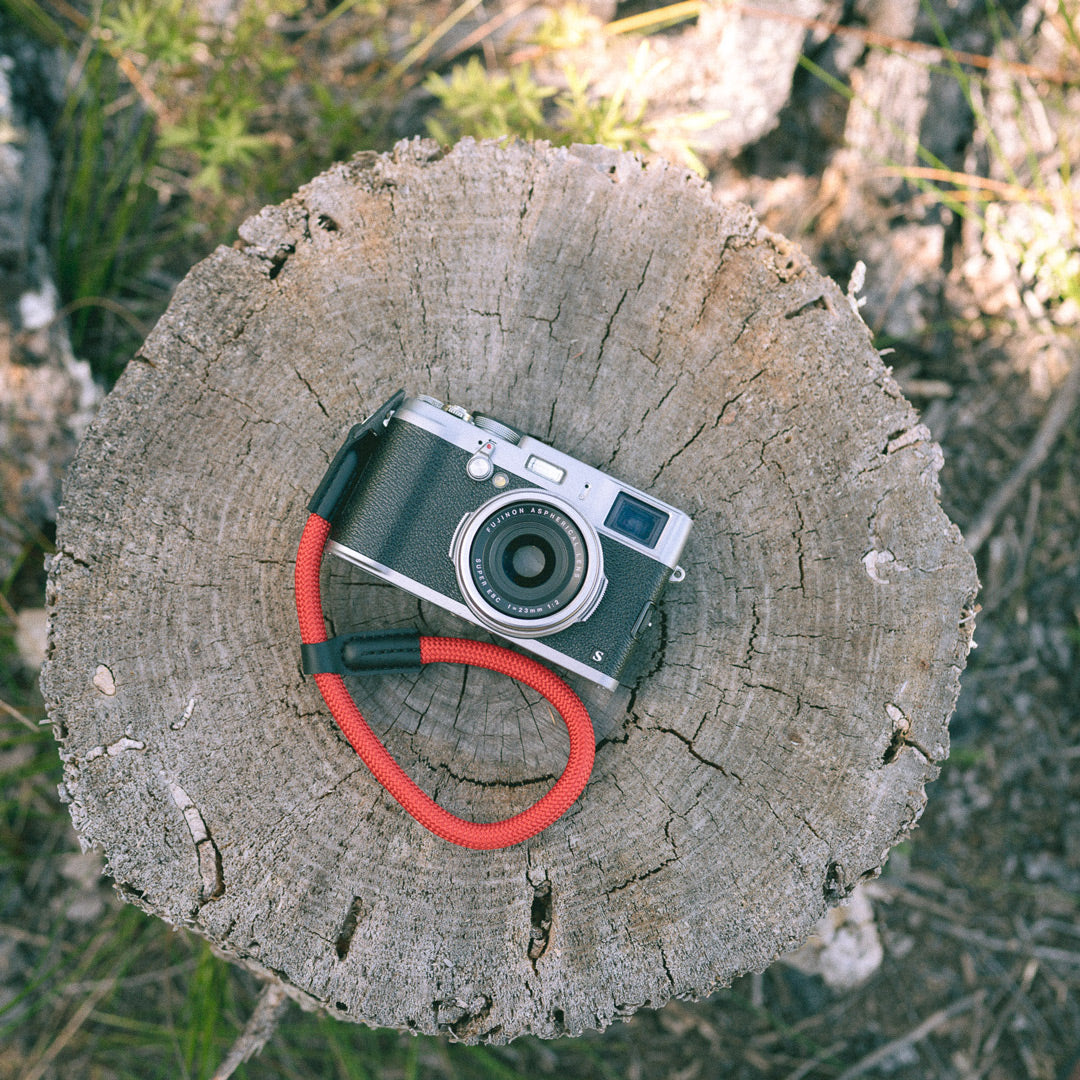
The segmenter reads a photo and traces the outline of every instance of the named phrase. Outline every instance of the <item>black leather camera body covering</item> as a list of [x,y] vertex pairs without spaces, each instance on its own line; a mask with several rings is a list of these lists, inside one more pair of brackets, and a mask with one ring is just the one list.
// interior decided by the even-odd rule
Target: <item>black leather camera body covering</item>
[[[335,554],[480,626],[462,593],[451,550],[458,527],[498,494],[544,494],[542,487],[507,469],[500,469],[493,479],[476,480],[467,470],[473,452],[393,414],[377,439],[369,439],[350,489],[343,491],[334,514],[328,548]],[[584,619],[542,636],[523,637],[492,630],[505,640],[613,690],[672,573],[674,568],[599,530],[595,537],[599,541],[607,584],[595,609]],[[477,428],[476,445],[484,443],[488,434]]]

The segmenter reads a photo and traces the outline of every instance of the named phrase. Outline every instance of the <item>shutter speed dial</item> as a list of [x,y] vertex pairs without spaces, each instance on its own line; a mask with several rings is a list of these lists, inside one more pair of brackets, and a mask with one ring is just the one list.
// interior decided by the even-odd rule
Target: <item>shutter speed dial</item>
[[523,437],[523,433],[495,419],[479,414],[474,414],[472,422],[478,427],[511,444],[517,445]]

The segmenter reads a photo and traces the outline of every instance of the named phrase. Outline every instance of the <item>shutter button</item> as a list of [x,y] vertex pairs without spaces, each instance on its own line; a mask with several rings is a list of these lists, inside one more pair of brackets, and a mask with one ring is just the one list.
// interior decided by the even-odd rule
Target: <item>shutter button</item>
[[495,471],[491,456],[494,450],[494,445],[493,441],[488,441],[469,459],[466,465],[466,471],[469,477],[476,481],[483,481],[489,479]]

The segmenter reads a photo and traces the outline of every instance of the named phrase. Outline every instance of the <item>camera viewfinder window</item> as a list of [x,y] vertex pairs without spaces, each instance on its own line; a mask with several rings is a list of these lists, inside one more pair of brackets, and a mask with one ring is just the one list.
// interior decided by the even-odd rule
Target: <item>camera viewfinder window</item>
[[604,523],[606,527],[647,547],[654,547],[658,540],[668,520],[669,515],[625,493],[620,491]]

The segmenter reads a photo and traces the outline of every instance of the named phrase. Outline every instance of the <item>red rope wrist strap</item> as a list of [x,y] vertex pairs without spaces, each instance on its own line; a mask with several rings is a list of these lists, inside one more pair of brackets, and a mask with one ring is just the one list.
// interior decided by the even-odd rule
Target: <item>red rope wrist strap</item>
[[[562,816],[584,789],[594,762],[595,740],[590,718],[579,698],[563,680],[535,661],[496,645],[461,639],[420,636],[420,663],[443,662],[484,666],[521,681],[543,695],[561,715],[570,733],[569,759],[563,773],[549,791],[525,811],[499,822],[478,823],[459,818],[438,805],[408,777],[359,713],[340,674],[318,672],[313,677],[331,713],[348,740],[381,785],[424,827],[447,841],[469,848],[487,850],[512,846],[534,836]],[[330,522],[313,512],[307,520],[296,559],[295,593],[302,643],[315,646],[327,641],[322,608],[319,575],[325,543],[330,530]]]

